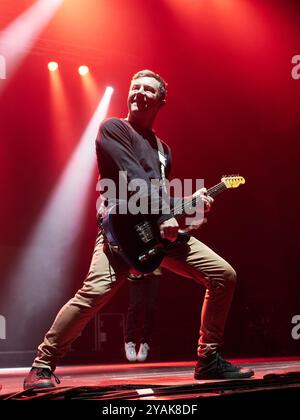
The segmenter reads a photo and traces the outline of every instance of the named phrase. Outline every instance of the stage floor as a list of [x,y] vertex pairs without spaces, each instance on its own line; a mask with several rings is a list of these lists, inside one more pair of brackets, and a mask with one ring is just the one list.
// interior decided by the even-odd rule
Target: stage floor
[[[77,389],[80,395],[85,395],[85,399],[153,399],[190,399],[223,394],[227,391],[229,392],[261,390],[266,388],[281,389],[288,387],[300,391],[300,358],[277,359],[248,359],[230,360],[234,363],[254,369],[256,373],[254,377],[240,381],[198,381],[193,379],[194,362],[146,363],[132,363],[108,365],[97,365],[63,366],[56,369],[56,374],[62,382],[56,389],[55,394],[62,396],[65,391],[69,393]],[[0,370],[0,383],[2,387],[0,394],[0,399],[4,399],[22,391],[24,377],[30,368],[5,368]],[[54,394],[48,391],[40,394],[41,398],[46,399],[48,394],[52,398]]]

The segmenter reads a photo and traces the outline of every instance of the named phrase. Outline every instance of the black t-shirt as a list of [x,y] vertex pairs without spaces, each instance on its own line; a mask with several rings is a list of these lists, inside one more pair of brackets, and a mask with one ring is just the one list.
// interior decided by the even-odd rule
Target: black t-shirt
[[[119,175],[120,171],[126,171],[127,183],[136,179],[143,179],[149,188],[142,193],[151,196],[152,201],[157,202],[159,207],[159,214],[158,219],[159,223],[170,218],[170,214],[166,209],[169,203],[162,199],[162,187],[156,190],[150,180],[162,180],[161,172],[156,135],[152,130],[146,129],[123,119],[111,118],[106,120],[101,124],[96,141],[96,148],[99,173],[101,179],[109,179],[113,180],[116,186],[117,199],[118,199]],[[161,141],[166,161],[165,170],[166,178],[169,174],[171,165],[171,152],[169,146]]]

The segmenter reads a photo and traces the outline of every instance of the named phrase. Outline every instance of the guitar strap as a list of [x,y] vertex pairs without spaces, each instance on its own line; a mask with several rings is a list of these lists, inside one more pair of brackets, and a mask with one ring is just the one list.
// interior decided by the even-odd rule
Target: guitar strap
[[166,178],[165,174],[165,170],[167,163],[167,158],[165,157],[164,150],[162,143],[158,137],[156,135],[157,146],[159,162],[160,162],[160,168],[163,186],[164,192],[167,193]]
[[[160,164],[160,169],[163,187],[164,192],[167,193],[166,181],[165,170],[167,163],[167,158],[166,158],[164,150],[163,145],[160,139],[155,135],[156,140],[157,144],[158,157]],[[121,120],[133,131],[134,131],[132,127],[129,122],[125,119]]]

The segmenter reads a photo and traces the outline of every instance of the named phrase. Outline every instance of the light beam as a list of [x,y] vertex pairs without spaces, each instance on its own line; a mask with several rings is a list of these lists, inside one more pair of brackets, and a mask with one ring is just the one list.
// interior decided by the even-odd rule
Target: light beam
[[7,69],[6,82],[0,85],[0,93],[9,82],[32,47],[35,41],[51,19],[60,5],[62,4],[63,0],[39,0],[18,17],[7,27],[2,32],[0,36],[0,53],[5,59]]
[[[95,172],[95,149],[94,145],[99,125],[106,115],[112,94],[112,88],[107,88],[79,142],[68,164],[60,177],[55,188],[50,195],[28,241],[23,248],[23,252],[19,261],[15,263],[15,267],[10,276],[10,284],[6,300],[14,303],[10,313],[6,314],[9,318],[11,325],[18,325],[19,332],[28,328],[28,320],[43,313],[46,315],[65,292],[65,288],[70,284],[70,272],[76,256],[76,245],[82,226],[90,195],[90,188]],[[22,308],[22,316],[21,318],[15,308]],[[95,224],[96,222],[96,209],[95,211]],[[26,335],[22,339],[26,341]]]

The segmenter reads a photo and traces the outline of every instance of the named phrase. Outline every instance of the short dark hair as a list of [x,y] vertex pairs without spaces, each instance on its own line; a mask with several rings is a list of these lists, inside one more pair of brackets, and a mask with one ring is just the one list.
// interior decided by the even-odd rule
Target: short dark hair
[[142,70],[133,75],[132,80],[135,80],[141,77],[150,77],[154,78],[160,83],[159,88],[159,95],[161,100],[165,100],[167,95],[167,84],[163,78],[158,74],[150,70],[146,69],[144,70]]

